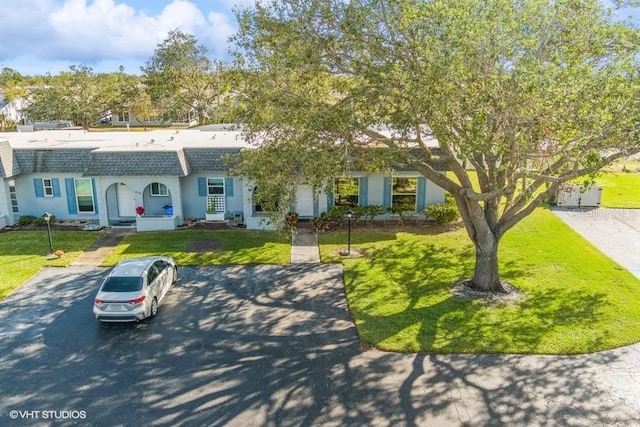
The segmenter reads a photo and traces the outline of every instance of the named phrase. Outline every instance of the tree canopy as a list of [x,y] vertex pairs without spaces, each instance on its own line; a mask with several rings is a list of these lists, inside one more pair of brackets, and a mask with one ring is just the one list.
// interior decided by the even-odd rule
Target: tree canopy
[[118,103],[123,87],[124,77],[123,73],[109,74],[95,73],[91,67],[83,66],[71,66],[69,72],[63,72],[55,77],[49,77],[40,86],[30,89],[29,100],[25,113],[30,120],[45,120],[68,119],[87,128],[92,123],[104,115],[111,108]]
[[[259,184],[288,195],[300,178],[317,185],[336,175],[357,170],[392,170],[398,162],[411,167],[453,195],[466,229],[475,247],[476,261],[472,285],[479,289],[502,291],[496,255],[501,237],[566,182],[593,173],[617,159],[639,152],[639,43],[637,30],[626,23],[614,21],[610,10],[599,0],[454,0],[351,0],[281,0],[238,11],[240,30],[234,38],[238,59],[250,76],[243,99],[245,126],[258,149],[245,155],[243,170]],[[278,186],[269,183],[265,165],[282,164]],[[433,159],[446,163],[454,176],[443,175],[431,165]],[[381,154],[371,157],[372,146],[387,148]],[[474,188],[470,168],[477,176],[480,188]],[[431,147],[436,140],[439,151]]]
[[144,73],[143,80],[152,101],[162,106],[165,118],[172,120],[182,120],[192,111],[196,111],[199,126],[205,124],[206,117],[216,113],[216,107],[222,103],[224,94],[230,91],[223,63],[219,61],[212,61],[208,56],[206,47],[198,43],[194,36],[184,33],[179,30],[172,30],[168,36],[156,49],[153,55],[141,69]]

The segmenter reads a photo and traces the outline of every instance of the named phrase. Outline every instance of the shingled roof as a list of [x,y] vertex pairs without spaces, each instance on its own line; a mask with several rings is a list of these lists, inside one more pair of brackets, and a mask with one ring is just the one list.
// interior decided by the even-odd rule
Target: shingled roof
[[178,176],[186,176],[187,172],[182,150],[176,151],[117,151],[119,152],[97,150],[92,152],[84,173],[85,176],[157,176],[161,175]]
[[225,163],[225,158],[231,156],[235,156],[242,150],[239,148],[223,148],[219,149],[201,148],[185,148],[184,153],[189,173],[194,173],[212,171],[219,171],[223,172],[226,170]]
[[14,160],[15,163],[12,175],[23,173],[82,173],[86,168],[89,157],[92,149],[88,148],[70,149],[66,148],[64,149],[17,149],[13,150]]

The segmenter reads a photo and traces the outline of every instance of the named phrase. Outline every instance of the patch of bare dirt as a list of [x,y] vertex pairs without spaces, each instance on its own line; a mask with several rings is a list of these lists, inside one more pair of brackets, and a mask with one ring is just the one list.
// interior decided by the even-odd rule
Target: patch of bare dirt
[[487,303],[503,303],[519,301],[522,296],[522,292],[516,287],[507,282],[501,282],[502,286],[506,292],[487,292],[475,290],[470,285],[471,281],[470,279],[466,279],[457,282],[452,285],[452,292],[455,297],[461,299],[474,299],[483,301]]
[[217,250],[221,248],[223,244],[219,241],[214,239],[209,239],[205,240],[196,240],[188,242],[186,250],[187,252],[198,253],[212,252]]
[[343,258],[359,258],[365,255],[364,251],[360,249],[355,247],[351,247],[349,251],[347,248],[339,249],[341,250],[336,251],[336,254]]

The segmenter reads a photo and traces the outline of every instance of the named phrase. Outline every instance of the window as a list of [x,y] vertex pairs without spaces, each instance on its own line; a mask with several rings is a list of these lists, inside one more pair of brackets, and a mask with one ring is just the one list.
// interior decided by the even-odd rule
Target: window
[[19,213],[19,210],[17,196],[16,192],[15,181],[10,179],[9,184],[9,189],[12,208],[12,212],[15,214]]
[[148,271],[147,278],[147,285],[150,285],[155,281],[159,274],[158,269],[154,266],[156,265],[152,265]]
[[224,195],[224,178],[207,178],[207,193],[209,196]]
[[42,181],[43,188],[43,192],[45,197],[53,197],[54,193],[53,190],[53,184],[52,179],[47,178],[43,178]]
[[79,213],[94,213],[93,192],[93,185],[91,179],[83,179],[75,179],[75,187],[77,206]]
[[398,208],[405,211],[415,211],[416,209],[417,190],[418,184],[417,185],[418,178],[393,178],[392,183],[392,205],[394,208]]
[[128,112],[120,112],[122,113],[118,113],[118,121],[121,122],[129,122],[130,120],[130,113]]
[[151,183],[151,190],[150,192],[151,196],[168,196],[168,191],[167,187],[163,184],[155,182],[157,183]]
[[340,178],[335,180],[334,203],[337,206],[359,206],[359,178]]
[[134,292],[142,290],[142,277],[120,277],[114,276],[108,278],[104,284],[101,290],[105,292]]
[[254,187],[253,194],[253,202],[254,212],[258,213],[263,212],[271,212],[275,211],[278,207],[278,200],[277,196],[267,197],[259,193],[258,187]]

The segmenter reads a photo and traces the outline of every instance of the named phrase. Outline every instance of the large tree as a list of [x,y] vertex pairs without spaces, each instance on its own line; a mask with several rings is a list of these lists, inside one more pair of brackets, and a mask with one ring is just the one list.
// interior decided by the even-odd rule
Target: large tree
[[95,73],[91,67],[81,65],[77,66],[70,66],[70,71],[46,78],[40,86],[30,89],[28,96],[28,104],[24,112],[31,121],[48,120],[70,120],[86,129],[93,122],[101,118],[113,105],[117,104],[120,94],[117,90],[119,78],[119,74],[109,74]]
[[229,92],[229,85],[226,78],[225,66],[222,62],[210,60],[205,45],[199,44],[195,37],[178,30],[172,30],[164,41],[158,45],[153,55],[141,69],[144,74],[143,79],[152,101],[163,108],[165,120],[184,120],[191,111],[196,111],[199,125],[203,125],[208,117],[224,99],[225,94]]
[[[292,183],[302,177],[312,183],[371,164],[371,168],[393,168],[398,162],[413,168],[453,195],[475,250],[476,260],[472,286],[483,291],[502,291],[498,265],[498,247],[502,236],[568,181],[594,173],[614,160],[639,152],[638,31],[624,23],[616,21],[600,0],[367,0],[280,0],[239,11],[240,30],[234,38],[238,58],[252,80],[246,84],[245,117],[248,135],[258,147],[244,165],[251,177],[269,186],[264,164],[283,165],[277,179]],[[455,177],[440,174],[429,161],[445,162]],[[388,147],[370,163],[363,160],[375,147]],[[480,188],[474,188],[471,173],[476,173]],[[431,148],[436,140],[439,150]]]

